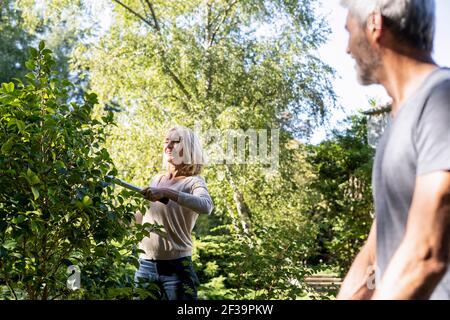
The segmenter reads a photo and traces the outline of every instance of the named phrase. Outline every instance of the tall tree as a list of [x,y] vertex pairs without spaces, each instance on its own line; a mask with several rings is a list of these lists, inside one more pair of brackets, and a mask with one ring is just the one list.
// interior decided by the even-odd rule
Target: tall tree
[[[314,55],[315,50],[325,39],[328,30],[324,21],[314,15],[316,1],[258,0],[227,1],[223,0],[163,1],[113,1],[114,20],[109,31],[100,41],[98,46],[79,56],[78,65],[89,69],[92,89],[99,93],[100,101],[106,105],[112,102],[124,106],[119,127],[113,134],[110,144],[119,166],[127,170],[128,177],[143,184],[151,171],[156,170],[159,162],[160,138],[171,122],[191,126],[198,121],[203,129],[216,128],[225,136],[228,129],[280,129],[280,153],[289,154],[287,145],[293,137],[305,137],[325,119],[335,100],[329,79],[334,72]],[[250,204],[253,194],[245,190],[250,180],[256,179],[262,183],[267,180],[257,166],[237,165],[225,162],[209,171],[212,176],[217,171],[226,172],[225,179],[214,193],[223,195],[228,192],[229,196],[217,198],[218,207],[241,220],[239,224],[246,230],[253,219]],[[282,163],[294,170],[295,163]],[[289,161],[290,155],[279,159]]]

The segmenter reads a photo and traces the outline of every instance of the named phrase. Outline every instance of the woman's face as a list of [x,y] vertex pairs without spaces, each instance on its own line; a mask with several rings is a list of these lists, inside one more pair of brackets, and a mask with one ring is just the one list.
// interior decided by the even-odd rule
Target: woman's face
[[181,141],[181,137],[176,130],[170,130],[165,139],[164,146],[164,151],[168,162],[173,165],[177,165],[182,164],[183,150],[182,151]]

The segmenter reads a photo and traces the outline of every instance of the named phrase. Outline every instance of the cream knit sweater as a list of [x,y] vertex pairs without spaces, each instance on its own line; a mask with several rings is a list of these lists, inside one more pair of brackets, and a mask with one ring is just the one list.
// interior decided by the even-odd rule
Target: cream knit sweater
[[[139,248],[146,252],[140,254],[140,258],[144,259],[159,260],[170,260],[184,257],[192,255],[192,243],[191,234],[199,214],[210,214],[213,209],[213,204],[204,179],[199,176],[192,176],[181,179],[169,187],[180,192],[177,202],[170,200],[167,206],[160,202],[150,202],[143,218],[142,223],[157,223],[164,226],[164,230],[167,234],[167,236],[160,235],[152,232],[141,241]],[[151,186],[156,188],[163,175],[157,175],[152,180]]]

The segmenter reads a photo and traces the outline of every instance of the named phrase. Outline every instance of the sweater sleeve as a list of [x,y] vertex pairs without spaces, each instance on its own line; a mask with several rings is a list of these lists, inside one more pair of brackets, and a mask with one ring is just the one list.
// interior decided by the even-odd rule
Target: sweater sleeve
[[178,204],[182,206],[190,209],[194,211],[199,214],[211,214],[214,208],[213,203],[208,191],[205,181],[201,177],[196,177],[193,183],[189,193],[185,192],[180,192],[178,196]]

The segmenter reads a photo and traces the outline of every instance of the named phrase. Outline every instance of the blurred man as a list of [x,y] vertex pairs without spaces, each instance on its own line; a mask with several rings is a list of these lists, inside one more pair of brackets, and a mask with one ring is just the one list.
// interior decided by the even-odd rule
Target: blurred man
[[349,35],[348,52],[355,61],[359,82],[364,85],[381,84],[393,99],[390,121],[378,145],[373,170],[373,185],[375,208],[375,219],[366,243],[357,256],[343,283],[337,299],[450,299],[450,272],[448,268],[450,243],[450,70],[437,67],[432,57],[435,23],[435,0],[341,0],[342,5],[349,10],[346,25]]

